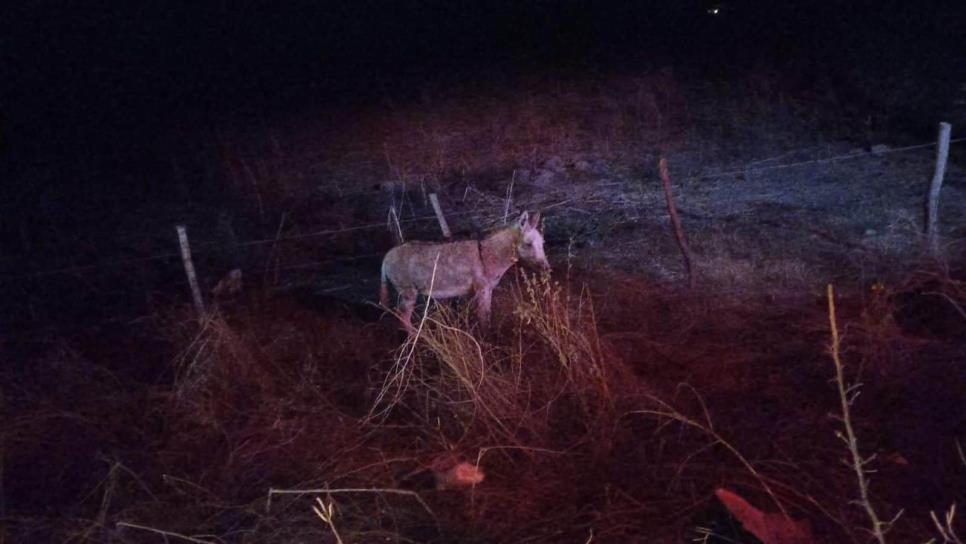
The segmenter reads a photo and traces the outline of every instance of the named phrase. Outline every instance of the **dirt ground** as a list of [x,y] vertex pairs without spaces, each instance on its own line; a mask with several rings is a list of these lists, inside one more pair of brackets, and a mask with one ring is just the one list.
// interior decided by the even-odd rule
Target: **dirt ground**
[[[127,265],[32,280],[5,303],[20,315],[39,315],[32,326],[3,335],[1,542],[337,542],[756,542],[714,497],[717,489],[731,490],[765,512],[784,512],[809,528],[814,542],[865,542],[870,524],[839,432],[843,432],[831,346],[826,285],[834,285],[847,384],[863,384],[850,406],[861,456],[870,456],[870,501],[884,521],[902,512],[889,534],[897,542],[939,537],[929,515],[966,501],[966,376],[965,145],[953,143],[941,199],[942,259],[926,258],[922,234],[924,201],[936,158],[929,140],[890,130],[888,111],[849,111],[833,96],[753,77],[739,83],[689,83],[667,71],[558,84],[531,80],[507,90],[426,91],[417,98],[356,111],[227,123],[206,144],[172,153],[170,184],[190,193],[191,178],[219,187],[185,206],[165,206],[125,216],[127,238],[106,244]],[[463,304],[442,304],[429,313],[425,337],[409,341],[377,302],[379,260],[401,232],[405,240],[440,238],[428,194],[437,193],[456,238],[476,238],[524,209],[541,211],[553,275],[539,281],[512,270],[495,293],[496,331],[482,336]],[[171,217],[186,217],[211,317],[199,323],[190,306],[177,255],[172,255]],[[657,169],[658,158],[668,159],[674,197],[693,256],[694,288],[690,290]],[[440,485],[440,474],[464,461],[486,476],[473,487]],[[210,289],[233,267],[243,271],[243,292],[215,298]],[[49,308],[58,296],[66,300],[61,314]]]

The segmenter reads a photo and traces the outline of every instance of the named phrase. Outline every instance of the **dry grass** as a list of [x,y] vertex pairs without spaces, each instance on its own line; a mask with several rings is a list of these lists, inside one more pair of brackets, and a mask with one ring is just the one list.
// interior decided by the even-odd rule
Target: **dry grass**
[[[958,542],[954,503],[963,504],[964,471],[947,469],[961,423],[949,408],[959,402],[966,289],[957,271],[925,267],[910,277],[894,257],[914,247],[918,232],[906,207],[885,210],[870,198],[856,203],[856,225],[790,206],[799,198],[821,207],[840,193],[836,175],[872,192],[882,185],[874,171],[817,169],[793,178],[753,174],[746,179],[690,176],[751,157],[782,163],[789,149],[820,143],[793,139],[807,122],[776,132],[774,127],[809,112],[760,79],[736,87],[705,103],[666,71],[640,77],[554,85],[525,83],[524,91],[426,94],[422,103],[402,103],[258,134],[226,137],[218,142],[222,172],[247,210],[239,216],[267,227],[266,238],[380,221],[393,203],[405,229],[425,191],[443,186],[447,212],[461,205],[460,227],[484,228],[517,205],[548,205],[548,233],[570,241],[567,254],[586,268],[578,275],[594,292],[567,280],[522,275],[504,294],[502,320],[491,334],[480,335],[467,305],[430,304],[415,337],[399,336],[395,322],[305,308],[306,301],[264,292],[222,307],[200,324],[184,309],[161,309],[146,326],[152,339],[115,352],[91,348],[89,339],[50,339],[47,351],[10,356],[30,368],[3,368],[0,499],[4,542],[173,540],[256,542],[679,542],[700,525],[722,540],[743,541],[713,498],[713,490],[727,484],[759,507],[810,520],[824,542],[863,541],[868,522],[853,504],[855,482],[825,415],[840,402],[828,381],[828,327],[816,286],[833,274],[851,282],[840,305],[842,363],[864,382],[864,409],[853,421],[864,451],[881,451],[884,461],[867,500],[886,511],[907,510],[888,536],[909,542],[936,531],[946,542]],[[680,263],[664,225],[651,154],[657,145],[669,150],[675,188],[703,284],[696,293],[679,292]],[[377,251],[391,239],[367,235],[326,240],[325,260]],[[319,263],[317,239],[278,246],[276,263]],[[468,465],[486,477],[464,488],[445,485],[437,474]],[[847,235],[858,224],[879,229],[858,245]],[[361,265],[351,265],[341,282],[356,286]],[[552,161],[565,169],[538,183]],[[772,135],[764,145],[741,131]],[[136,371],[152,355],[164,363]],[[365,299],[362,285],[345,298]],[[306,193],[328,199],[321,209]]]
[[451,410],[447,415],[454,417],[454,422],[465,433],[473,423],[483,423],[494,435],[507,439],[513,435],[504,422],[517,413],[514,396],[517,391],[513,377],[514,369],[503,367],[507,360],[501,348],[481,342],[471,331],[469,308],[456,310],[451,307],[433,304],[421,320],[417,334],[410,335],[397,350],[394,363],[387,374],[377,395],[370,416],[381,419],[404,401],[410,401],[431,411],[422,410],[421,416],[429,422],[437,406],[446,406]]
[[360,191],[353,180],[366,180],[370,185],[386,181],[405,192],[424,193],[450,178],[495,173],[510,175],[514,170],[529,171],[542,167],[547,158],[558,157],[569,164],[577,160],[623,159],[638,156],[678,131],[682,106],[679,84],[669,71],[631,77],[613,77],[593,81],[560,83],[536,80],[518,82],[527,92],[486,89],[424,94],[423,100],[354,112],[350,118],[333,112],[327,112],[328,126],[298,122],[281,130],[268,130],[221,141],[219,153],[224,176],[234,187],[236,192],[259,210],[270,209],[288,195],[304,196],[307,182],[318,182],[320,191],[343,195]]
[[523,339],[534,337],[542,343],[556,361],[568,386],[577,392],[584,415],[593,421],[591,428],[605,427],[610,423],[597,418],[613,416],[614,400],[609,387],[622,368],[618,360],[605,360],[597,325],[592,296],[586,287],[582,288],[575,295],[569,285],[565,286],[551,280],[550,275],[531,276],[521,271],[522,282],[515,294],[515,314],[520,321],[518,335],[521,352]]
[[[99,540],[105,533],[136,540],[150,534],[189,541],[216,542],[240,533],[239,542],[270,542],[309,538],[358,542],[587,541],[619,542],[647,535],[652,542],[675,541],[672,535],[686,533],[742,538],[725,526],[711,491],[727,484],[760,508],[807,520],[826,541],[861,540],[861,511],[849,505],[854,488],[823,414],[836,403],[827,386],[827,364],[808,370],[806,357],[787,362],[777,339],[796,329],[819,362],[828,332],[817,310],[778,327],[766,307],[735,308],[721,301],[666,295],[664,312],[636,312],[635,348],[618,354],[601,323],[628,327],[629,321],[601,315],[588,291],[523,273],[498,306],[507,309],[492,334],[478,335],[469,305],[432,304],[425,313],[418,337],[393,337],[394,321],[380,325],[349,318],[327,318],[262,301],[215,311],[204,323],[184,319],[180,310],[161,323],[178,351],[172,383],[154,389],[149,409],[161,424],[139,463],[128,455],[101,463],[74,520],[53,527],[75,543]],[[843,363],[885,364],[866,339],[876,315],[902,313],[877,307],[873,298],[857,308],[842,300]],[[934,532],[955,543],[955,514],[935,517],[913,506],[889,534],[898,539]],[[963,300],[959,282],[925,273],[915,284],[932,303]],[[42,420],[21,414],[3,436],[7,447],[37,438]],[[638,309],[660,292],[615,284],[606,294]],[[439,475],[460,464],[481,471],[468,486],[442,485]],[[877,427],[861,420],[865,412],[852,415],[856,435],[873,442]],[[874,488],[888,491],[897,482],[886,460]],[[22,541],[31,522],[22,518],[7,531],[11,542]],[[864,401],[873,407],[882,393],[874,380],[865,385]],[[890,510],[897,499],[870,492],[867,500]],[[347,358],[364,346],[372,352],[363,364]],[[702,392],[677,384],[687,376]],[[928,344],[908,344],[909,357]],[[901,307],[899,293],[888,294],[891,304]],[[61,349],[53,357],[77,357]],[[94,419],[75,419],[88,429]],[[955,503],[955,493],[939,499]]]
[[431,304],[422,318],[416,334],[409,336],[396,352],[395,362],[387,373],[370,415],[384,418],[403,401],[431,409],[421,414],[428,420],[443,407],[464,436],[479,425],[494,442],[526,447],[518,438],[522,434],[533,437],[537,448],[552,443],[543,414],[552,409],[555,403],[572,404],[580,410],[580,420],[591,419],[585,423],[588,429],[607,427],[595,419],[613,411],[608,375],[597,332],[591,299],[585,289],[576,297],[546,276],[534,277],[523,274],[520,286],[513,294],[514,317],[501,333],[513,339],[510,343],[482,339],[476,334],[470,305],[459,306]]

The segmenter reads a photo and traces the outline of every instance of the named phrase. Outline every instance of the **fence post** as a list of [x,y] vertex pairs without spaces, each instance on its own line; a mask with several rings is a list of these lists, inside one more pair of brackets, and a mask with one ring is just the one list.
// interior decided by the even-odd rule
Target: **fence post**
[[513,194],[514,183],[517,170],[515,168],[512,174],[510,183],[507,189],[505,202],[505,206],[503,220],[504,226],[507,222],[509,212],[512,206]]
[[664,190],[668,210],[671,222],[678,246],[682,254],[688,281],[689,288],[693,291],[696,286],[696,277],[692,265],[693,257],[672,195],[671,184],[668,171],[667,160],[662,156],[659,160],[659,172]]
[[444,238],[451,239],[452,235],[446,220],[444,216],[436,193],[430,193],[429,198],[440,226]]
[[194,303],[199,320],[205,319],[206,312],[191,255],[187,233],[184,225],[177,225],[176,227],[181,253],[182,260],[191,291]]
[[940,122],[939,127],[935,172],[931,181],[927,202],[926,234],[928,251],[932,257],[938,257],[940,252],[939,237],[939,203],[940,191],[946,167],[950,143],[951,125],[946,122]]

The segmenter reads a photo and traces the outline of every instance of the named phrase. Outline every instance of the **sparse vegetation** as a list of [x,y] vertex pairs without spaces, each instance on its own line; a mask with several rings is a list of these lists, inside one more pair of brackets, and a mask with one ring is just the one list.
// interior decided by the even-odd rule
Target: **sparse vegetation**
[[[955,505],[966,503],[966,463],[962,463],[966,286],[959,253],[965,216],[948,204],[946,262],[920,262],[921,240],[915,217],[930,168],[931,154],[865,154],[882,133],[852,134],[848,124],[821,131],[840,114],[837,107],[758,73],[741,82],[690,84],[667,69],[638,76],[606,77],[571,83],[521,82],[511,90],[448,95],[428,87],[420,101],[394,103],[343,119],[228,132],[183,158],[226,188],[192,232],[201,275],[212,283],[230,268],[245,270],[245,292],[220,298],[200,323],[186,303],[177,266],[164,260],[143,261],[162,250],[148,243],[130,250],[135,272],[91,277],[88,289],[113,294],[119,283],[139,295],[92,314],[90,328],[42,330],[4,338],[0,374],[0,542],[418,542],[422,543],[493,542],[755,542],[726,513],[714,493],[724,486],[762,511],[808,522],[817,542],[866,542],[870,518],[879,542],[960,541]],[[495,294],[493,331],[481,334],[471,303],[435,300],[416,312],[417,332],[409,337],[375,307],[379,260],[400,228],[408,240],[435,237],[425,194],[437,191],[458,234],[476,235],[523,208],[544,209],[546,245],[556,268],[550,277],[513,269]],[[683,290],[684,270],[668,225],[656,168],[661,153],[667,158],[700,283]],[[822,284],[840,284],[837,328],[830,331]],[[54,298],[71,285],[60,277],[22,288]],[[946,204],[961,196],[962,169],[952,160]],[[841,409],[848,424],[845,451],[827,414]],[[863,383],[861,409],[848,413],[855,391],[848,383]],[[167,223],[143,230],[168,243]],[[904,516],[887,525],[874,512],[901,512]],[[864,480],[870,454],[876,455],[874,482]],[[24,302],[17,311],[51,312]],[[821,161],[851,153],[863,159]],[[809,170],[785,168],[809,160]]]

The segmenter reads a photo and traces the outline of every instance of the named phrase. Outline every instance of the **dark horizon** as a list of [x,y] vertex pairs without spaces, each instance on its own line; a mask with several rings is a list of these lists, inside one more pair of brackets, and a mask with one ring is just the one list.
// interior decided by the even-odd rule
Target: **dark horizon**
[[458,83],[487,84],[491,73],[511,78],[534,72],[583,74],[616,69],[634,70],[663,67],[715,77],[732,77],[750,70],[784,70],[821,85],[838,79],[841,74],[858,68],[882,76],[902,71],[913,77],[955,81],[964,66],[966,39],[951,22],[966,10],[952,2],[924,7],[899,0],[876,2],[694,2],[430,2],[386,5],[380,2],[309,2],[299,6],[203,3],[198,6],[104,6],[98,9],[23,6],[8,9],[4,46],[3,98],[7,143],[21,149],[19,138],[52,136],[28,130],[30,124],[78,126],[88,135],[196,117],[224,118],[238,111],[266,108],[296,110],[309,101],[352,102],[418,94],[420,85]]

